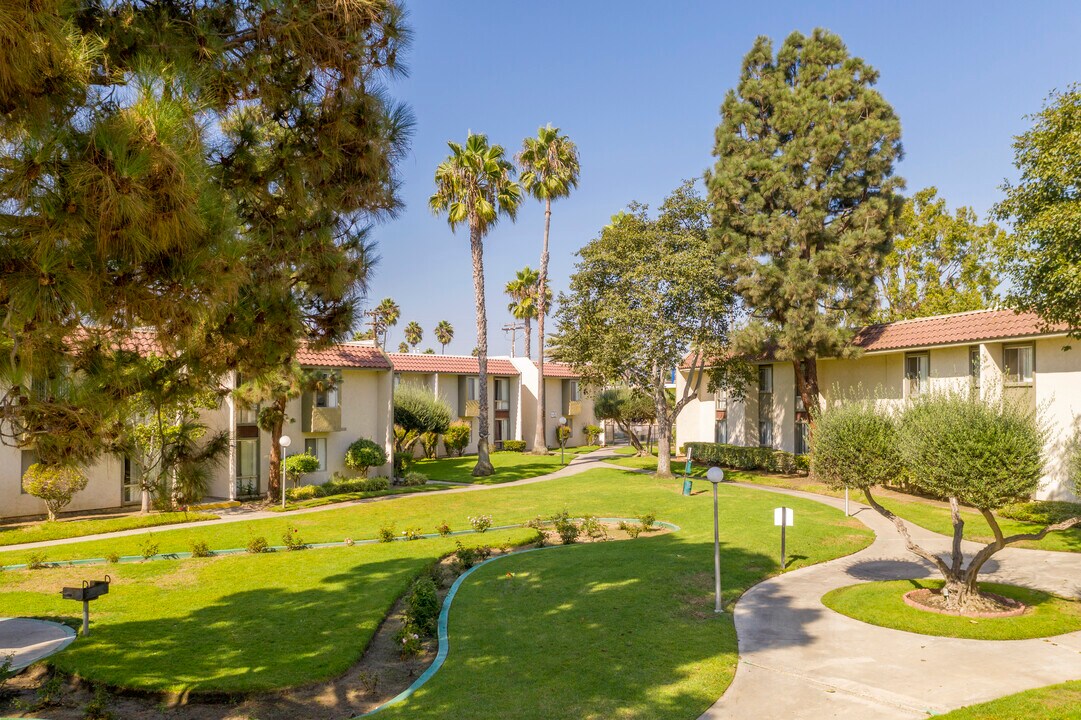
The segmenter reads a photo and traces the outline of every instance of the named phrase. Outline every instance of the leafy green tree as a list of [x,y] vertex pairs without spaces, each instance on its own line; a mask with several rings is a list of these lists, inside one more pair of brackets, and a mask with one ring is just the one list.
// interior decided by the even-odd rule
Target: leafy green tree
[[452,420],[452,410],[444,400],[425,388],[412,384],[403,384],[395,390],[393,411],[395,440],[395,471],[400,474],[404,460],[411,457],[416,444],[425,433],[442,434],[447,432]]
[[453,340],[454,334],[454,329],[450,322],[446,320],[442,320],[437,323],[434,332],[437,341],[441,344],[441,352],[445,355],[445,347]]
[[449,455],[453,454],[461,457],[471,438],[471,428],[469,422],[457,421],[450,424],[443,435],[444,445]]
[[545,205],[545,223],[536,300],[538,325],[538,393],[536,413],[536,425],[533,452],[543,454],[547,452],[545,427],[546,411],[544,372],[545,352],[545,318],[549,311],[550,291],[548,285],[549,241],[552,201],[566,197],[578,186],[580,167],[577,146],[565,135],[561,135],[559,129],[548,125],[539,129],[536,138],[526,138],[517,159],[522,170],[521,181],[526,191]]
[[1013,282],[1008,302],[1018,309],[1036,312],[1046,323],[1064,323],[1073,337],[1081,337],[1081,224],[1077,221],[1081,210],[1081,141],[1077,129],[1081,124],[1081,86],[1073,85],[1064,92],[1052,94],[1041,111],[1032,118],[1033,128],[1014,139],[1014,164],[1019,172],[1018,182],[1004,184],[1005,197],[994,209],[995,216],[1013,224],[1012,246],[1004,253],[1008,275]]
[[375,317],[376,339],[380,343],[379,335],[382,334],[381,344],[384,349],[386,348],[387,337],[389,332],[389,328],[396,325],[400,317],[400,307],[393,299],[388,297],[383,299],[376,307],[373,312]]
[[[709,361],[711,384],[727,384],[730,363],[723,360],[732,308],[732,289],[714,258],[708,235],[708,205],[695,191],[693,181],[687,181],[665,200],[656,219],[648,216],[646,207],[635,203],[581,250],[568,294],[560,297],[553,357],[571,363],[587,386],[598,388],[621,384],[651,399],[658,429],[658,476],[671,476],[670,457],[671,437],[677,415],[694,397]],[[698,352],[690,381],[682,397],[671,405],[664,386],[668,375],[692,348]]]
[[23,486],[27,493],[43,500],[46,505],[48,521],[55,521],[59,512],[71,502],[75,494],[85,489],[88,481],[85,475],[72,466],[35,463],[28,468],[22,480]]
[[423,328],[415,321],[410,321],[406,326],[404,330],[405,339],[408,344],[414,348],[423,340]]
[[656,410],[652,397],[625,387],[612,387],[599,391],[594,398],[594,416],[601,420],[614,422],[627,436],[637,455],[642,456],[647,454],[640,439],[634,429],[635,425],[650,424],[656,421]]
[[345,463],[347,467],[361,473],[364,478],[368,476],[369,468],[383,466],[387,460],[384,448],[370,439],[360,438],[349,445],[345,457]]
[[292,487],[297,487],[300,478],[304,475],[319,471],[320,465],[318,458],[307,452],[289,455],[284,462],[284,473],[291,483]]
[[993,223],[980,223],[975,212],[970,207],[960,207],[951,215],[944,199],[938,197],[937,188],[929,187],[918,192],[905,202],[898,221],[892,249],[883,260],[880,280],[883,304],[876,318],[883,322],[975,310],[993,306],[997,300],[999,259],[1007,243],[1007,234]]
[[819,405],[817,358],[851,356],[854,329],[870,320],[876,308],[876,280],[890,245],[890,226],[901,205],[901,179],[893,176],[894,164],[902,155],[900,122],[892,108],[874,88],[879,73],[860,58],[850,56],[840,37],[818,28],[809,36],[792,33],[774,57],[771,40],[760,36],[744,59],[739,84],[724,97],[714,151],[717,163],[707,176],[718,264],[753,319],[736,346],[758,353],[769,349],[778,360],[793,362],[799,394],[814,418]]
[[118,402],[141,386],[119,370],[114,351],[135,339],[138,327],[155,331],[162,357],[178,358],[183,372],[217,377],[238,367],[246,375],[288,373],[299,343],[328,343],[348,332],[372,262],[368,225],[398,208],[396,163],[407,144],[412,119],[381,90],[382,82],[400,72],[397,59],[410,38],[396,1],[240,0],[183,3],[118,0],[104,4],[49,1],[6,5],[0,18],[0,196],[4,204],[0,246],[0,304],[5,318],[0,365],[5,394],[0,423],[6,441],[35,448],[45,462],[89,462],[106,447]]
[[483,238],[503,215],[515,218],[521,201],[520,188],[513,178],[515,167],[506,159],[504,148],[499,145],[490,145],[486,135],[470,133],[465,144],[448,142],[451,154],[435,171],[436,192],[429,199],[430,208],[437,213],[446,213],[452,231],[465,222],[469,228],[475,298],[478,343],[476,347],[479,371],[478,461],[472,472],[473,476],[488,476],[495,473],[489,455],[489,431],[487,373],[487,323],[484,284],[483,257]]

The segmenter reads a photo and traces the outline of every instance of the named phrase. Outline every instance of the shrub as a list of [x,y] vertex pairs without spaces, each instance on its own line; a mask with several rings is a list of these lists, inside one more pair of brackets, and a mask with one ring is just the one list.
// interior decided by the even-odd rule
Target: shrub
[[88,480],[79,470],[71,466],[34,463],[27,470],[23,477],[23,486],[26,492],[43,500],[45,504],[49,521],[54,521],[60,511],[70,503],[76,493],[80,492],[87,486]]
[[456,544],[455,564],[459,571],[470,569],[479,562],[488,558],[491,554],[491,550],[488,546],[468,547],[463,546],[459,540]]
[[402,480],[402,485],[407,486],[419,486],[427,484],[428,480],[427,476],[419,472],[413,471],[406,473]]
[[121,556],[116,551],[112,551],[104,555],[105,559],[107,563],[114,564],[119,563]]
[[450,535],[452,531],[450,526],[445,520],[441,524],[436,527],[436,531],[437,531],[439,535],[445,537]]
[[355,541],[351,538],[348,537],[343,540],[343,544],[347,547],[352,547],[355,545]]
[[48,564],[48,559],[46,554],[42,552],[32,552],[26,556],[25,564],[28,570],[36,570],[45,568]]
[[564,545],[574,544],[581,533],[581,526],[570,517],[569,512],[565,510],[552,516],[551,519],[555,530]]
[[1006,505],[997,512],[1001,516],[1019,521],[1045,525],[1059,523],[1081,514],[1081,504],[1062,501],[1033,501]]
[[319,485],[308,485],[290,489],[286,491],[287,498],[292,501],[300,501],[312,499],[323,496]]
[[319,471],[320,465],[318,458],[306,452],[288,456],[284,463],[284,473],[295,487],[302,475]]
[[435,432],[430,431],[422,433],[420,440],[424,456],[428,459],[435,459],[437,456],[438,446],[440,435]]
[[200,540],[193,540],[191,544],[191,556],[194,558],[203,558],[212,556],[213,554],[207,542]]
[[144,560],[148,560],[158,554],[159,548],[159,543],[154,540],[152,534],[148,534],[146,538],[140,546],[140,553]]
[[384,448],[373,441],[366,438],[360,438],[352,443],[348,448],[345,455],[345,466],[360,473],[366,478],[371,467],[378,467],[383,465],[388,461]]
[[586,438],[586,444],[591,446],[596,444],[600,435],[603,431],[601,427],[593,424],[589,424],[583,427],[583,432]]
[[434,635],[437,629],[437,625],[440,608],[436,584],[430,576],[425,576],[418,579],[413,585],[407,598],[405,615],[407,620],[407,624],[411,624],[422,634],[426,636]]
[[557,434],[556,436],[560,446],[564,446],[566,442],[570,439],[572,432],[571,428],[566,425],[561,425],[556,428]]
[[634,539],[638,537],[643,530],[642,525],[629,523],[621,520],[618,525],[619,529],[627,533],[630,538]]
[[799,457],[789,452],[760,447],[748,447],[715,443],[689,442],[682,447],[683,454],[690,452],[695,462],[744,470],[760,470],[790,474],[802,471],[806,473],[807,461],[800,462]]
[[449,425],[443,436],[444,445],[448,455],[456,455],[460,457],[471,440],[471,426],[468,422],[459,421]]
[[637,517],[644,531],[649,531],[655,529],[656,521],[656,513],[647,513],[637,516]]
[[383,477],[365,478],[345,478],[337,476],[330,481],[320,485],[309,485],[287,490],[287,496],[290,500],[297,501],[350,493],[387,491],[390,486],[389,480]]
[[381,542],[387,543],[395,541],[396,533],[394,524],[390,524],[388,525],[383,525],[378,531],[378,537]]
[[590,538],[596,540],[603,538],[607,540],[607,531],[605,527],[595,516],[588,515],[583,518],[581,525],[581,532]]
[[95,689],[94,698],[84,706],[83,713],[83,720],[114,720],[115,716],[113,712],[108,708],[112,698],[104,687],[100,686]]
[[298,529],[294,527],[288,526],[283,532],[281,537],[283,545],[290,551],[304,550],[309,547],[298,534]]
[[523,452],[526,448],[526,442],[523,440],[504,440],[502,443],[502,450],[510,452]]
[[398,632],[395,637],[399,647],[400,658],[404,660],[415,657],[420,654],[422,647],[420,634],[415,627],[407,623]]
[[404,473],[406,468],[411,466],[414,460],[412,452],[398,451],[393,452],[393,468],[395,476],[399,477]]
[[421,528],[414,527],[408,528],[402,533],[406,540],[418,540],[424,537],[423,531]]
[[246,545],[246,552],[253,554],[259,554],[267,552],[271,549],[265,537],[261,536],[250,536]]
[[469,517],[468,519],[474,531],[478,533],[483,533],[492,527],[492,515],[480,515],[478,516]]

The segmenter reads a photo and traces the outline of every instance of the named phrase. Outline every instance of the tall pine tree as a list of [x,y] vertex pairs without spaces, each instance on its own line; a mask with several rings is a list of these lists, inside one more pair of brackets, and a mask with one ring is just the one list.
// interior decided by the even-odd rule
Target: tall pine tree
[[771,40],[760,36],[744,60],[738,87],[728,92],[722,105],[714,152],[717,160],[707,179],[713,210],[713,238],[718,260],[752,318],[739,341],[747,350],[771,352],[778,360],[793,362],[799,394],[812,415],[819,405],[817,358],[850,355],[853,329],[868,320],[875,310],[876,280],[882,259],[890,247],[889,225],[902,203],[897,193],[904,183],[892,173],[902,153],[900,122],[892,108],[873,87],[879,74],[862,60],[851,56],[839,36],[818,28],[809,36],[792,33],[774,57]]

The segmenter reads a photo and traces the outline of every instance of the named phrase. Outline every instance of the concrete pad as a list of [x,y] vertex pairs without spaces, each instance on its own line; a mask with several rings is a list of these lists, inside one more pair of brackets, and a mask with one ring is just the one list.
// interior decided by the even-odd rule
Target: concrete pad
[[24,618],[0,618],[0,659],[11,656],[13,661],[11,670],[20,670],[67,647],[76,637],[74,630],[62,624],[49,621]]

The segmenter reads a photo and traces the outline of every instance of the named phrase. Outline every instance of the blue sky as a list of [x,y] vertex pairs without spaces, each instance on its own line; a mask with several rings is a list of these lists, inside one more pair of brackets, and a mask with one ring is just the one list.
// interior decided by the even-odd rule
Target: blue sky
[[[850,50],[880,70],[878,88],[901,116],[905,159],[897,166],[911,193],[933,183],[951,206],[970,205],[985,217],[1005,179],[1013,177],[1011,138],[1028,127],[1024,115],[1038,111],[1049,91],[1080,81],[1081,3],[925,2],[780,2],[764,3],[597,1],[541,2],[407,0],[415,39],[407,59],[410,75],[390,87],[393,96],[410,104],[417,119],[412,150],[401,166],[405,207],[400,216],[375,228],[381,260],[373,279],[369,305],[391,295],[403,313],[387,347],[398,347],[406,321],[417,320],[425,330],[424,346],[439,348],[431,333],[437,320],[449,319],[457,333],[447,352],[469,353],[476,339],[468,237],[462,229],[456,234],[427,208],[435,166],[447,155],[446,140],[464,140],[467,131],[483,132],[513,153],[541,125],[550,122],[564,130],[580,147],[582,170],[579,190],[553,208],[550,275],[555,292],[566,288],[578,248],[593,238],[609,217],[635,199],[654,206],[684,178],[699,177],[711,161],[712,137],[724,93],[737,82],[741,60],[757,35],[771,36],[777,46],[789,32],[823,26],[841,35]],[[514,223],[502,221],[484,241],[490,354],[508,354],[511,343],[498,328],[510,319],[502,286],[524,265],[538,266],[543,224],[541,204],[529,200]]]

